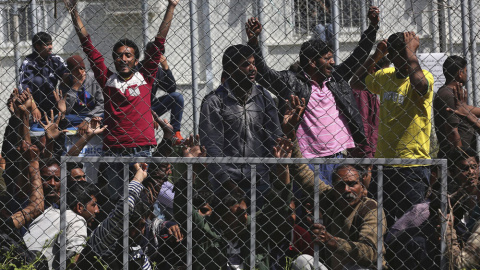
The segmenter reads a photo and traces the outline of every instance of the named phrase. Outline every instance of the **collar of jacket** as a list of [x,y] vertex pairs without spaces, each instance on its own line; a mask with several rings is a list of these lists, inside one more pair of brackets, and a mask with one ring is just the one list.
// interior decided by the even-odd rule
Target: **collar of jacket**
[[[230,88],[228,82],[228,80],[226,80],[221,86],[218,90],[219,91],[224,91],[227,93],[227,97],[234,100],[238,102],[238,100],[236,96],[235,96],[233,92]],[[260,90],[257,88],[261,87],[253,83],[250,95],[247,100],[246,103],[249,103],[255,96],[260,95],[262,94]]]

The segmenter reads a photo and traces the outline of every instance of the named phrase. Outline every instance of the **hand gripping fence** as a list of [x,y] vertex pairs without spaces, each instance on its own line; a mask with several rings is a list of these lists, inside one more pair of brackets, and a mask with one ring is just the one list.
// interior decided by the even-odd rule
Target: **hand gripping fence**
[[[67,162],[112,162],[124,164],[124,198],[128,197],[128,169],[129,163],[139,162],[152,163],[183,163],[188,165],[187,210],[187,269],[192,269],[192,255],[193,243],[192,226],[193,164],[201,163],[205,164],[218,163],[251,164],[251,202],[250,247],[251,251],[250,262],[251,269],[255,269],[256,233],[255,235],[256,221],[255,217],[256,211],[256,164],[314,164],[315,168],[315,205],[315,222],[319,223],[319,185],[318,168],[319,164],[348,164],[377,165],[378,171],[377,179],[378,183],[377,234],[377,268],[382,269],[383,261],[382,250],[384,241],[382,232],[383,192],[383,165],[437,165],[441,167],[440,173],[441,185],[441,212],[446,217],[447,205],[447,161],[443,159],[420,160],[416,159],[356,159],[351,158],[343,159],[319,158],[308,159],[304,158],[287,158],[283,159],[267,158],[216,157],[194,158],[172,157],[164,158],[154,157],[150,158],[108,157],[69,157],[61,156],[62,172],[60,205],[61,213],[60,232],[65,232],[66,226],[66,167]],[[441,269],[447,269],[447,263],[444,255],[446,250],[445,234],[447,225],[446,220],[442,218],[441,229]],[[61,269],[66,269],[66,233],[60,233]],[[124,230],[123,237],[123,269],[128,269],[128,231]],[[124,219],[123,224],[124,228],[128,228],[128,200],[124,200]],[[319,254],[319,245],[315,243],[314,256],[314,267],[318,270]]]

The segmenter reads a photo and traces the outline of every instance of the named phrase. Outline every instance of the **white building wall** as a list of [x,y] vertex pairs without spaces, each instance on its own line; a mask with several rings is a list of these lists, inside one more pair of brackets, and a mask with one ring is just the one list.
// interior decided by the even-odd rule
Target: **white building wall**
[[[230,45],[247,42],[244,30],[244,22],[255,13],[254,0],[197,0],[197,15],[193,17],[197,25],[198,40],[194,42],[199,57],[197,62],[199,81],[199,90],[196,97],[199,106],[204,95],[218,86],[220,82],[222,52]],[[143,43],[141,0],[113,0],[111,1],[85,1],[79,3],[79,9],[94,43],[105,56],[107,65],[112,67],[111,48],[118,39],[125,37],[135,40],[141,48]],[[416,31],[422,40],[419,52],[439,52],[439,25],[437,4],[429,0],[400,0],[396,1],[380,1],[381,19],[378,40],[386,38],[392,33],[399,31]],[[277,70],[287,69],[290,64],[298,60],[298,53],[300,46],[309,37],[295,35],[294,0],[263,0],[264,35],[267,54],[266,59],[269,65]],[[178,83],[178,91],[184,94],[186,103],[184,115],[184,127],[182,131],[185,135],[193,131],[192,117],[193,111],[191,90],[192,86],[190,24],[190,2],[185,0],[178,5],[166,45],[166,55]],[[47,1],[46,9],[48,17],[39,19],[39,24],[54,36],[54,51],[65,58],[76,53],[83,55],[69,17],[62,3],[58,1],[58,18],[53,18],[53,2]],[[0,98],[0,134],[2,134],[9,115],[5,105],[8,97],[15,84],[15,69],[12,43],[2,42],[0,46],[0,69],[2,73]],[[149,22],[147,36],[151,39],[155,35],[162,20],[167,1],[149,0],[148,18]],[[452,1],[451,14],[452,41],[455,45],[453,53],[462,54],[462,37],[460,1]],[[341,28],[339,37],[340,43],[338,54],[340,59],[345,59],[353,49],[360,36],[360,28]],[[31,51],[29,42],[22,42],[19,47],[19,52],[22,58]],[[10,23],[3,20],[0,24],[0,37],[5,37],[5,24]],[[449,20],[443,23],[446,30],[447,42],[449,46]],[[8,8],[10,4],[5,1],[0,1],[0,9]],[[474,14],[478,14],[479,0],[475,0]],[[37,1],[37,5],[41,7],[41,1]],[[205,12],[209,12],[208,22]]]

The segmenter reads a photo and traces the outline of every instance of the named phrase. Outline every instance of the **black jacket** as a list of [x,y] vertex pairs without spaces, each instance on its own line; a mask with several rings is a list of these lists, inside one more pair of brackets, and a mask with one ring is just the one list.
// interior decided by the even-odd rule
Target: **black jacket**
[[[365,62],[374,44],[376,37],[377,29],[371,25],[363,34],[359,43],[352,53],[342,64],[335,66],[330,80],[327,84],[333,95],[341,113],[347,118],[350,131],[356,144],[366,144],[366,139],[361,116],[359,113],[356,101],[348,82],[354,74],[357,69]],[[263,86],[279,97],[279,106],[282,116],[285,111],[285,99],[290,99],[291,95],[295,95],[301,98],[305,98],[307,105],[312,91],[311,83],[304,72],[295,73],[287,70],[283,71],[276,71],[269,68],[264,61],[260,48],[258,46],[255,50],[255,61],[259,76],[257,77],[259,84]]]

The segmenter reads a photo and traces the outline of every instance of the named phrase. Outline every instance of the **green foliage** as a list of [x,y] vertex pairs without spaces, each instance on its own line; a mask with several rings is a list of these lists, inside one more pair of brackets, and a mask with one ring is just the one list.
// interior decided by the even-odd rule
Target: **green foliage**
[[4,256],[5,256],[5,260],[1,261],[0,262],[0,270],[32,270],[36,269],[35,265],[42,260],[41,254],[39,252],[36,256],[35,260],[32,262],[27,264],[22,258],[19,258],[15,251],[15,246],[11,246],[9,250]]

